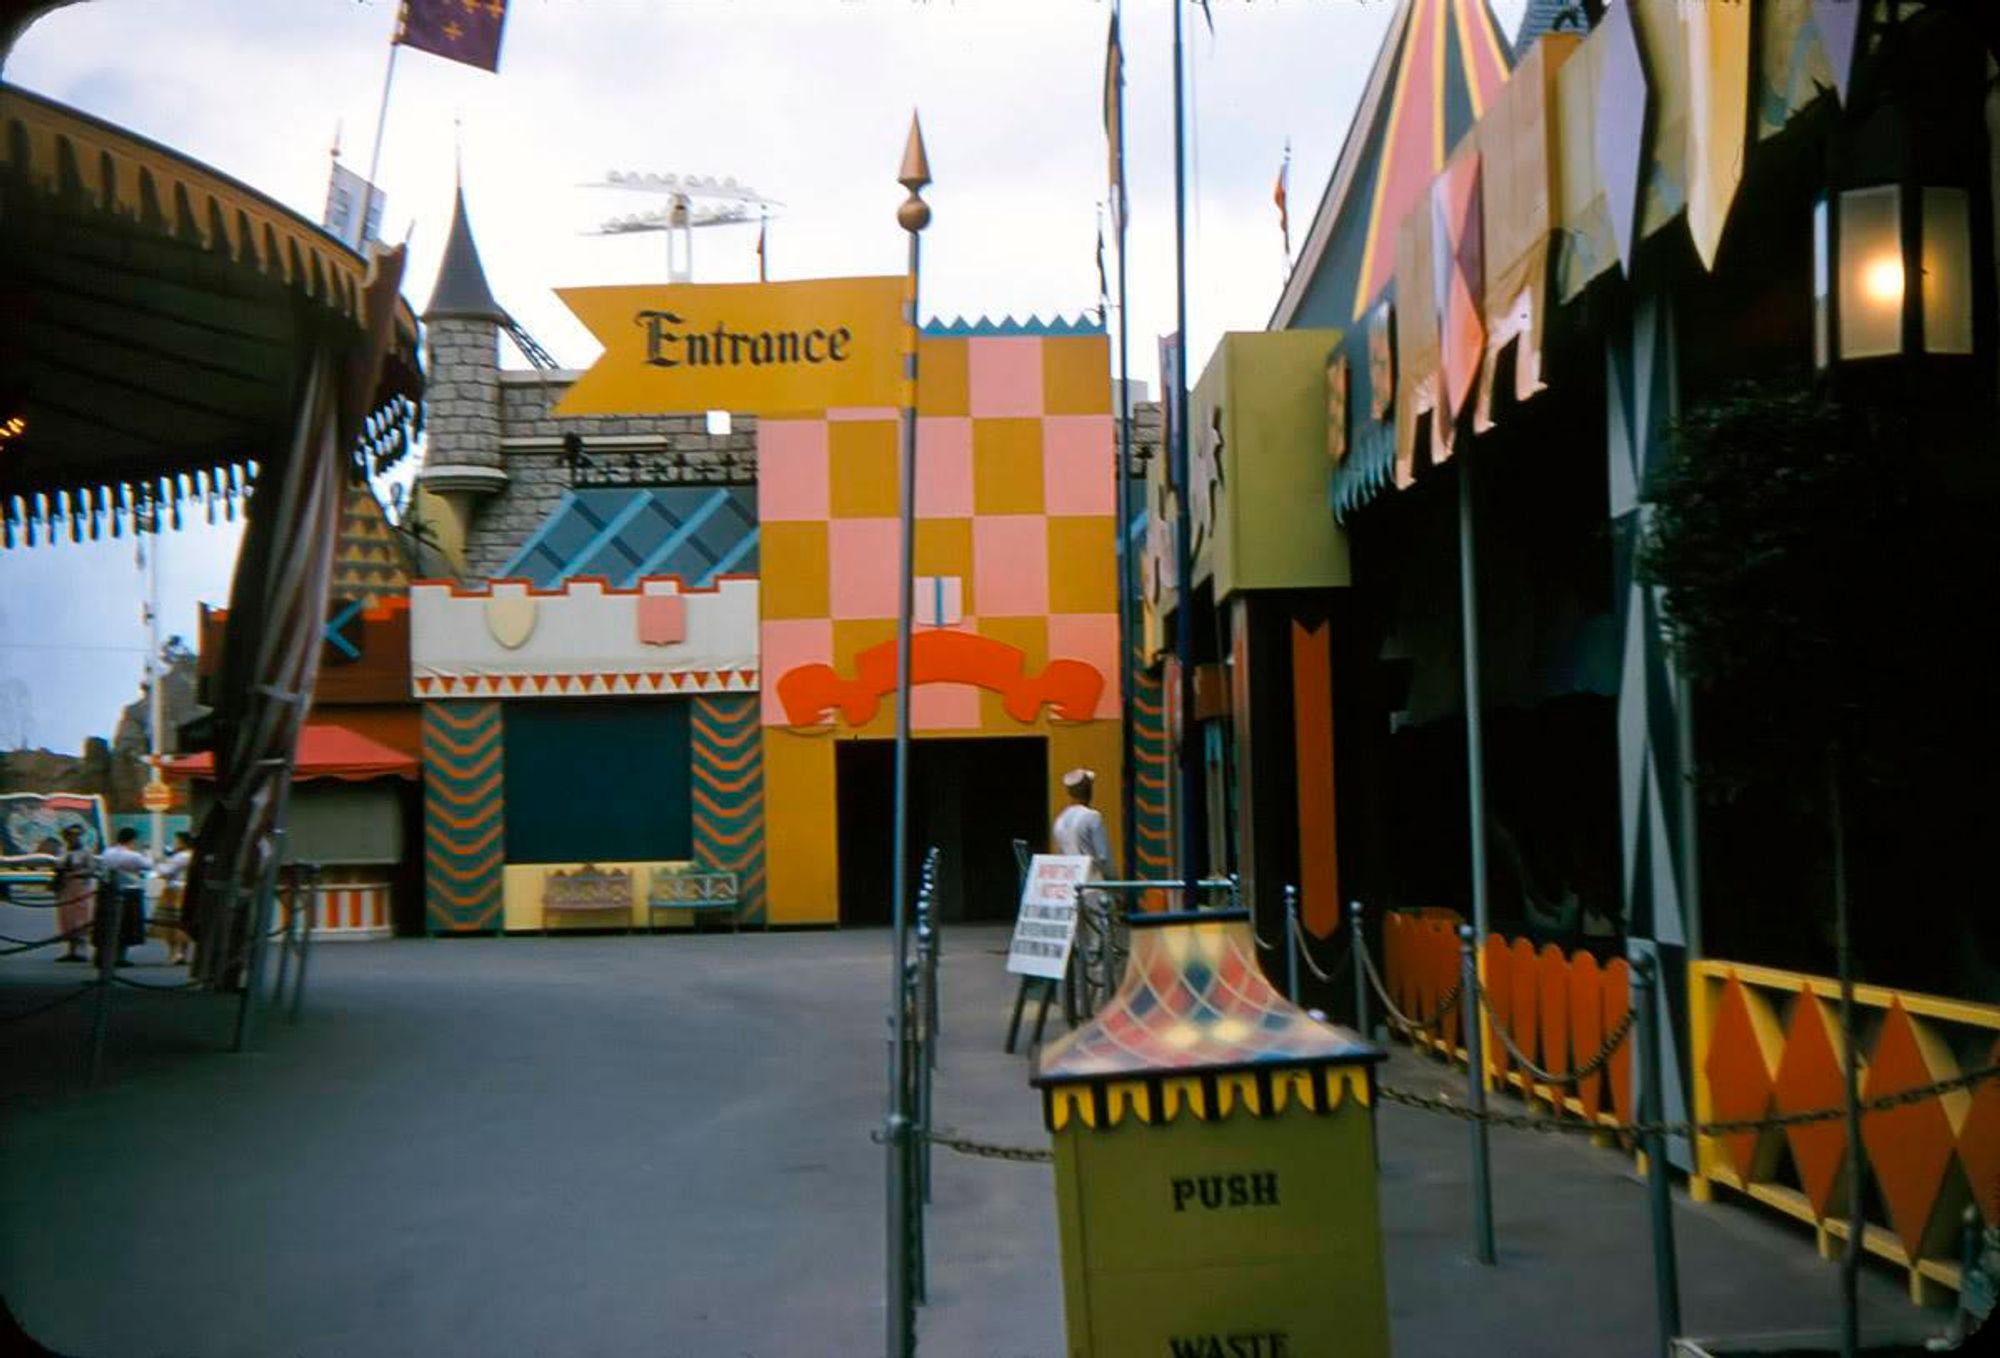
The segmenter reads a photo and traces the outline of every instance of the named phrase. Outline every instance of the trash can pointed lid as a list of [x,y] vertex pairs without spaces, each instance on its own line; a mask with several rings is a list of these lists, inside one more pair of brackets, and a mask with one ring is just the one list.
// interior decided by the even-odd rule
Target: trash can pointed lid
[[1085,1082],[1376,1062],[1384,1059],[1384,1051],[1352,1031],[1313,1018],[1272,987],[1260,969],[1247,910],[1132,916],[1132,950],[1120,989],[1089,1023],[1063,1036],[1044,1050],[1031,1083],[1038,1087]]

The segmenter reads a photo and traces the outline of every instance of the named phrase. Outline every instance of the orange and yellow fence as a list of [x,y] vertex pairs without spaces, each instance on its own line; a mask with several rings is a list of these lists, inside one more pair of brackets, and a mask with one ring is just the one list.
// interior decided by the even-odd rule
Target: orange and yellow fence
[[[1838,1107],[1843,1099],[1843,1051],[1835,980],[1713,959],[1689,966],[1693,1116],[1697,1123],[1748,1121]],[[1937,1287],[1958,1288],[1964,1209],[1975,1205],[1987,1224],[2000,1224],[2000,1079],[1862,1115],[1862,1137],[1870,1186],[1865,1248],[1907,1270],[1913,1298],[1934,1301]],[[1489,934],[1479,960],[1490,1023],[1504,1025],[1522,1054],[1549,1071],[1569,1071],[1590,1064],[1632,1008],[1628,963]],[[1722,1185],[1813,1225],[1823,1255],[1846,1235],[1848,1169],[1845,1122],[1835,1119],[1722,1135],[1697,1135],[1690,1195],[1705,1202]],[[2000,1007],[1864,985],[1855,987],[1861,1100],[1880,1100],[2000,1063]],[[1410,1035],[1414,1044],[1463,1063],[1466,1057],[1460,984],[1459,916],[1446,910],[1384,915],[1382,985],[1399,1009],[1426,1023]],[[1555,1111],[1610,1126],[1634,1122],[1636,1093],[1631,1043],[1583,1079],[1556,1086],[1541,1082],[1510,1058],[1501,1042],[1482,1041],[1489,1086],[1507,1086]]]
[[[1845,1053],[1835,980],[1708,959],[1689,967],[1694,1109],[1698,1122],[1755,1118],[1837,1105],[1842,1100]],[[1864,1246],[1908,1270],[1912,1297],[1928,1300],[1939,1285],[1957,1289],[1963,1210],[1975,1204],[1988,1225],[2000,1224],[2000,1081],[1991,1080],[1899,1107],[1863,1114],[1861,1129],[1871,1200]],[[1867,1102],[1956,1077],[1963,1071],[2000,1063],[2000,1007],[1863,985],[1854,992],[1861,1100]],[[1849,1171],[1845,1125],[1839,1120],[1721,1137],[1699,1136],[1692,1194],[1702,1200],[1719,1183],[1813,1225],[1823,1254],[1847,1234]]]
[[[1622,958],[1602,963],[1587,951],[1566,955],[1558,946],[1489,934],[1480,959],[1481,984],[1492,1021],[1503,1025],[1520,1053],[1547,1071],[1567,1071],[1586,1066],[1625,1024],[1631,1008],[1630,969]],[[1404,1013],[1426,1019],[1452,998],[1460,979],[1459,915],[1445,910],[1390,914],[1383,918],[1384,987]],[[1633,1066],[1624,1049],[1584,1078],[1560,1084],[1544,1083],[1511,1059],[1504,1045],[1488,1036],[1482,1044],[1489,1085],[1506,1085],[1553,1110],[1605,1124],[1630,1123],[1636,1114]],[[1452,1005],[1430,1033],[1415,1033],[1415,1042],[1462,1062],[1466,1056],[1461,1016],[1472,1011],[1463,1001]]]

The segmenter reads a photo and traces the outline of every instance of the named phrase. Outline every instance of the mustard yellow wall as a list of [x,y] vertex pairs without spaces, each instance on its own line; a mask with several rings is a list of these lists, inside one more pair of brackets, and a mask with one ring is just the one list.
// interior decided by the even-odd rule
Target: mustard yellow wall
[[1218,600],[1240,590],[1335,587],[1350,583],[1345,533],[1333,522],[1327,500],[1326,359],[1340,334],[1332,329],[1228,334],[1218,355],[1226,373],[1215,397],[1223,402],[1225,490],[1217,528],[1215,583]]
[[830,924],[838,921],[838,864],[836,847],[835,738],[830,734],[795,734],[787,729],[767,727],[764,732],[765,822],[768,922],[774,925]]
[[[560,913],[545,924],[541,901],[545,877],[554,870],[572,871],[583,864],[558,864],[506,865],[503,870],[503,928],[507,931],[540,931],[546,927],[555,933],[575,929],[604,928],[613,923],[602,916],[585,913]],[[589,866],[601,871],[627,871],[632,876],[633,898],[630,919],[634,927],[647,928],[649,919],[644,904],[654,868],[695,866],[687,861],[657,861],[645,862],[593,862]],[[660,929],[692,927],[692,917],[685,911],[661,911],[658,917]]]
[[[839,922],[838,808],[835,753],[836,741],[855,738],[845,727],[840,734],[800,735],[781,728],[767,728],[764,735],[765,825],[769,923],[776,925],[827,925]],[[1070,768],[1089,767],[1099,774],[1094,803],[1103,813],[1116,857],[1122,856],[1123,836],[1119,724],[1115,722],[1052,723],[1045,717],[1032,724],[1009,723],[1010,729],[989,729],[979,732],[947,731],[918,734],[915,739],[1044,736],[1048,742],[1048,785],[1046,794],[1049,820],[1069,802],[1060,777]],[[510,869],[508,904],[511,918],[513,900]],[[863,738],[886,738],[877,732]]]

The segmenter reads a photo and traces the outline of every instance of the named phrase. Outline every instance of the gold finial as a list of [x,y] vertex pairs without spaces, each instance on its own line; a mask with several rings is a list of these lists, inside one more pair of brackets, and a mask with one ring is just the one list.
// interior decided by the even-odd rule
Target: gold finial
[[898,181],[914,194],[930,183],[931,179],[918,113],[914,110]]
[[930,219],[930,208],[919,196],[920,190],[931,182],[929,167],[918,116],[914,110],[898,180],[908,191],[909,197],[898,207],[897,218],[900,226],[907,232],[915,233],[925,229]]

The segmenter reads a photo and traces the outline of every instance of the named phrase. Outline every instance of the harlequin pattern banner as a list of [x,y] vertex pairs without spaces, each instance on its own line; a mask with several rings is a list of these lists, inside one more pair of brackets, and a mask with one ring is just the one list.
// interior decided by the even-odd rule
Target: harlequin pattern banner
[[621,286],[562,289],[557,294],[605,347],[604,355],[571,386],[555,412],[556,416],[722,410],[766,416],[803,416],[838,407],[896,407],[899,403],[904,337],[902,313],[906,279],[893,276],[750,284]]

